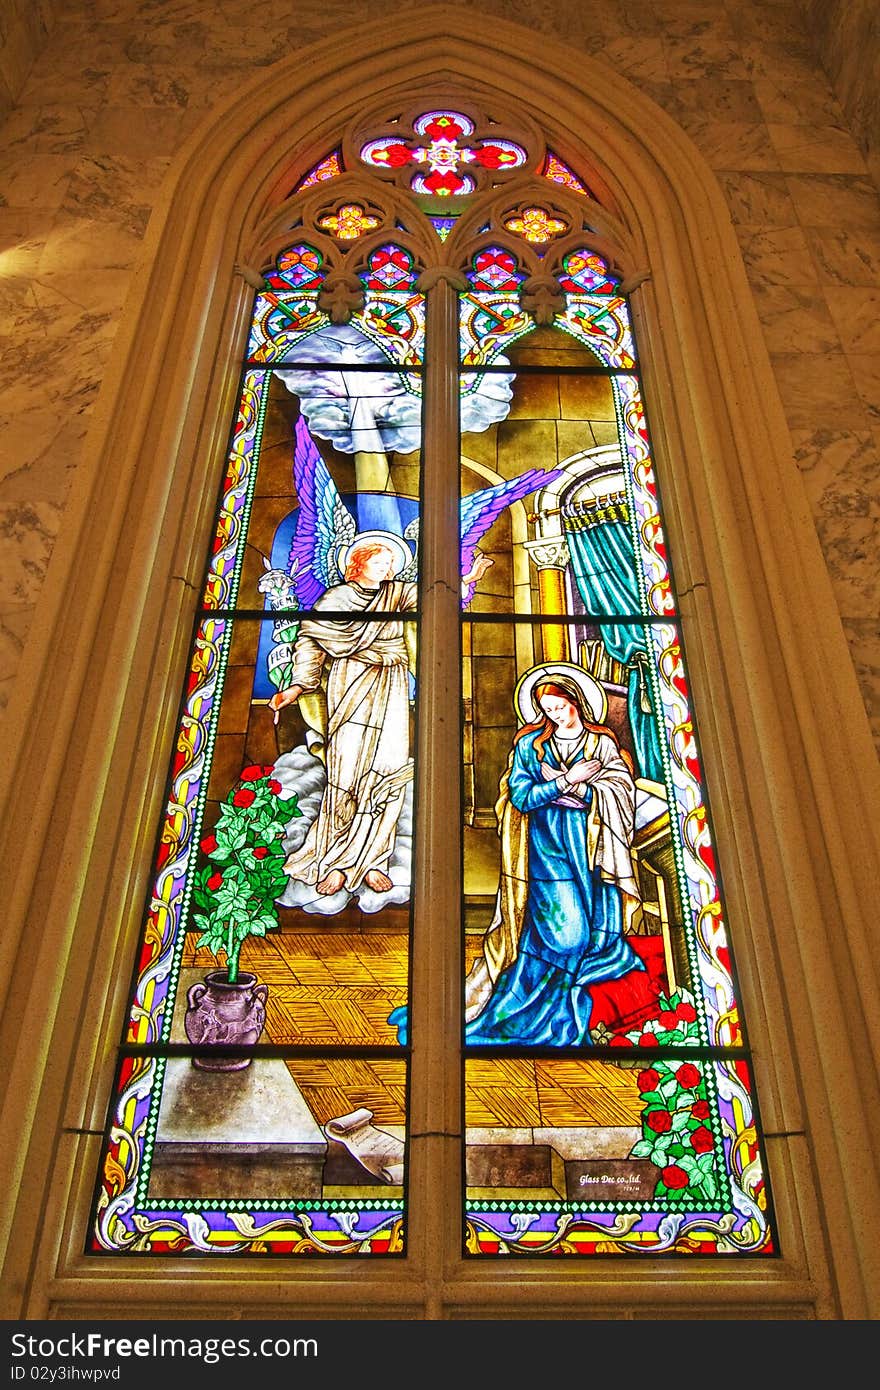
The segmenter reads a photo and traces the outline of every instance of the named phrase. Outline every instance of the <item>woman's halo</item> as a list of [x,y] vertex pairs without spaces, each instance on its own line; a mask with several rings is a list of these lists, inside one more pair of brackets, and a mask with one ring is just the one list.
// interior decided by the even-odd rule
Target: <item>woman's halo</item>
[[358,533],[349,546],[340,554],[339,561],[340,571],[344,574],[353,556],[366,545],[381,544],[393,555],[393,575],[397,576],[413,559],[413,553],[403,539],[393,533],[382,530],[369,530]]
[[589,712],[594,722],[601,725],[605,722],[607,711],[607,697],[601,685],[579,665],[567,662],[554,662],[541,664],[528,670],[520,679],[515,689],[514,700],[519,719],[522,724],[536,723],[543,716],[532,695],[536,685],[546,682],[553,682],[565,688],[566,684],[575,688],[581,697],[585,710]]

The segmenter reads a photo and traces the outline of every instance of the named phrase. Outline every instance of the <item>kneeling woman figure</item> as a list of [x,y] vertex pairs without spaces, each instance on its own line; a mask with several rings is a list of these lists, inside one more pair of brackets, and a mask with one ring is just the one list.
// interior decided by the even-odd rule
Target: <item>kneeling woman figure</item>
[[[566,1047],[590,1044],[591,985],[645,967],[625,938],[641,905],[631,855],[635,809],[635,786],[631,761],[604,720],[606,708],[605,693],[581,668],[561,664],[541,671],[531,687],[534,721],[522,726],[516,735],[497,806],[502,847],[502,870],[495,916],[466,984],[466,1041],[472,1043]],[[526,703],[526,677],[520,684],[520,704]]]

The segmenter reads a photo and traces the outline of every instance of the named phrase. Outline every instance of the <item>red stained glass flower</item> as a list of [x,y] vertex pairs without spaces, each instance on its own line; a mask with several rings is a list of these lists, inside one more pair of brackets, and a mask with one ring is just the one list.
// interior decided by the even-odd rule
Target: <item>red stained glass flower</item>
[[700,1072],[693,1064],[685,1063],[675,1072],[675,1076],[678,1083],[683,1089],[694,1089],[700,1084],[701,1078]]
[[688,1177],[686,1172],[676,1164],[671,1164],[664,1167],[661,1174],[661,1178],[664,1184],[669,1188],[675,1190],[679,1190],[688,1186]]
[[434,117],[423,129],[425,134],[435,141],[444,140],[456,141],[465,133],[465,129],[455,118],[453,114],[441,114]]
[[700,1153],[710,1152],[713,1147],[713,1139],[710,1131],[705,1126],[701,1126],[690,1134],[690,1142],[695,1152]]
[[671,1130],[672,1124],[672,1116],[668,1111],[662,1110],[658,1110],[650,1113],[645,1117],[645,1122],[648,1128],[659,1134],[667,1133]]
[[425,189],[439,196],[450,196],[455,194],[462,188],[464,181],[460,176],[450,170],[441,172],[434,172],[424,177],[422,183]]

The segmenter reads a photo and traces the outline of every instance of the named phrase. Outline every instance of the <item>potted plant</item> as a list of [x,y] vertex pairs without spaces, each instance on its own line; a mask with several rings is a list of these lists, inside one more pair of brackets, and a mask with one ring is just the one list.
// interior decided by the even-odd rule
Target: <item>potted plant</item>
[[196,908],[192,920],[202,932],[196,944],[211,951],[225,965],[189,987],[184,1025],[187,1037],[194,1044],[210,1044],[212,1052],[193,1057],[193,1065],[204,1070],[240,1070],[250,1065],[250,1056],[212,1050],[222,1043],[241,1048],[255,1045],[263,1030],[268,989],[252,972],[239,970],[241,946],[249,936],[263,936],[278,925],[277,899],[286,888],[284,836],[289,820],[300,815],[295,792],[285,798],[281,783],[272,776],[275,767],[245,766],[223,803],[214,830],[199,844],[206,861],[198,867],[192,889]]

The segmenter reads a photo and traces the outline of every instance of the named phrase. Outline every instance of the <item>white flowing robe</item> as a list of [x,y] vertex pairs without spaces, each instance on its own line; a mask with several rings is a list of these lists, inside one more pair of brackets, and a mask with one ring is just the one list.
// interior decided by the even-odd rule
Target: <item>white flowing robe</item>
[[334,869],[344,873],[346,890],[357,893],[370,869],[387,870],[413,764],[409,754],[409,660],[403,619],[374,620],[362,614],[411,611],[416,605],[416,585],[392,579],[375,590],[348,583],[332,587],[316,602],[315,609],[353,614],[351,620],[303,618],[293,652],[292,682],[307,692],[318,690],[325,664],[327,669],[326,785],[318,814],[301,847],[289,855],[284,868],[291,878],[313,886]]

